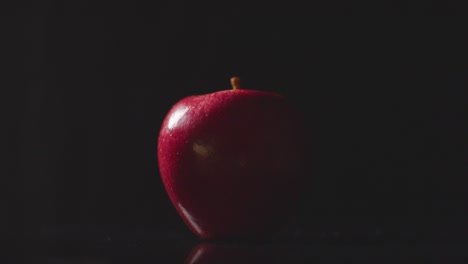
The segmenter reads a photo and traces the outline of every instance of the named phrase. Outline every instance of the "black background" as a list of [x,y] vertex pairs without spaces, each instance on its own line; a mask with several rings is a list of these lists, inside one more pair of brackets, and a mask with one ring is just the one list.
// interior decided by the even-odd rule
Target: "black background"
[[245,88],[277,91],[290,98],[304,111],[310,138],[309,186],[304,208],[288,231],[288,236],[311,239],[321,236],[357,236],[363,239],[383,234],[398,237],[452,237],[466,234],[466,134],[466,34],[461,17],[443,17],[437,15],[463,15],[463,4],[447,1],[384,1],[377,3],[351,3],[347,1],[312,2],[305,4],[284,3],[169,1],[65,1],[18,1],[8,7],[12,15],[2,16],[1,67],[2,106],[5,117],[2,123],[2,147],[6,155],[1,170],[2,206],[1,231],[14,238],[35,237],[60,231],[80,233],[90,230],[147,231],[158,236],[193,238],[172,207],[161,182],[156,159],[157,134],[165,114],[175,102],[185,96],[229,89],[229,78],[237,74]]

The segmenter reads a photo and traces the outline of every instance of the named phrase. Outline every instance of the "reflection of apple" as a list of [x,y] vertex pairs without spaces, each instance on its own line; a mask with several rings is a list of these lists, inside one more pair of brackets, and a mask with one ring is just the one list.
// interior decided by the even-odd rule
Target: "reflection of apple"
[[298,112],[282,95],[265,91],[240,89],[238,78],[231,78],[233,89],[220,91],[208,94],[187,97],[177,102],[169,111],[163,122],[158,139],[158,159],[161,176],[168,194],[177,211],[187,225],[195,234],[204,239],[262,238],[278,230],[289,218],[300,201],[304,175],[304,132]]
[[251,264],[278,263],[290,263],[291,259],[288,255],[289,252],[287,248],[278,246],[276,247],[272,246],[252,245],[226,245],[203,243],[194,247],[186,259],[184,264],[212,264],[219,263],[230,264],[247,263]]

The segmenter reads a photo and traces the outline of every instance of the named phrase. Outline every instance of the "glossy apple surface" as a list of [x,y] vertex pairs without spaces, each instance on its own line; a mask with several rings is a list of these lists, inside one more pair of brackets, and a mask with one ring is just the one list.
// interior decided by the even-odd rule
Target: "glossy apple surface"
[[187,225],[195,234],[204,239],[228,239],[261,238],[273,233],[281,227],[290,217],[300,202],[304,177],[304,131],[298,111],[281,95],[265,91],[241,89],[223,90],[213,93],[186,97],[176,103],[169,111],[163,122],[158,139],[158,163],[163,183],[170,198],[177,211]]

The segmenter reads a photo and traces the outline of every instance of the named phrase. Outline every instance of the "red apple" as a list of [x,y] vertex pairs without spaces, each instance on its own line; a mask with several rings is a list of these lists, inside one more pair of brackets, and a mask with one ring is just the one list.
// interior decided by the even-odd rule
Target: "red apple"
[[299,111],[282,95],[267,91],[240,89],[238,77],[233,77],[231,81],[233,89],[219,91],[208,94],[186,97],[174,104],[163,121],[158,140],[158,160],[161,177],[171,201],[187,226],[202,239],[238,239],[263,238],[276,232],[288,221],[296,208],[300,204],[305,170],[304,158],[305,134]]

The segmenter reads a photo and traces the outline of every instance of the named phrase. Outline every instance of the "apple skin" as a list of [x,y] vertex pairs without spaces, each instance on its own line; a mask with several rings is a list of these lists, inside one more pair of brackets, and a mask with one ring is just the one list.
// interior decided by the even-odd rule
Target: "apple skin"
[[159,133],[157,155],[160,172],[164,186],[173,205],[190,230],[199,237],[206,240],[227,239],[262,239],[272,235],[288,222],[301,203],[305,176],[305,147],[306,137],[301,115],[284,96],[272,92],[257,90],[232,89],[219,91],[208,94],[189,96],[175,103],[166,116]]

